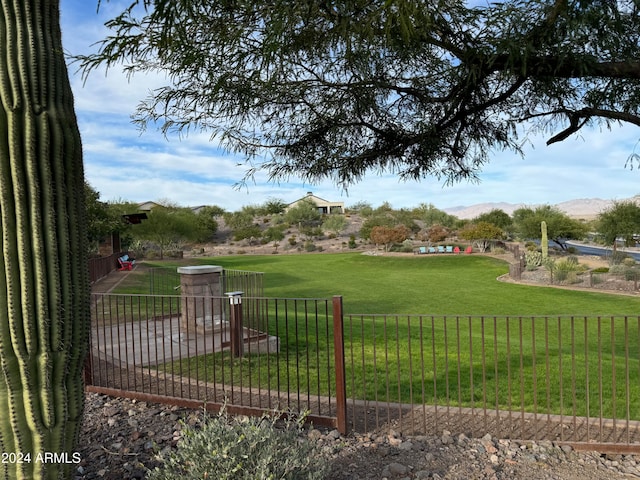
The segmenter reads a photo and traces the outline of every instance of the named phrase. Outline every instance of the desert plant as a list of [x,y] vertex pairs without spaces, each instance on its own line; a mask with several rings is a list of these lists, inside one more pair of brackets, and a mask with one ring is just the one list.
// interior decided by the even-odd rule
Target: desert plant
[[541,251],[543,260],[547,258],[548,258],[548,242],[547,225],[545,220],[541,221]]
[[[0,449],[2,453],[0,477],[14,479],[69,478],[80,428],[84,401],[83,368],[88,348],[90,317],[89,300],[87,216],[81,142],[61,37],[58,1],[3,0],[0,21],[3,40],[0,45],[0,98],[0,227],[2,231],[2,260],[0,264],[0,360],[3,369],[0,378]],[[45,452],[59,458],[67,454],[69,462],[46,462],[41,457]]]
[[200,426],[190,426],[183,423],[183,435],[177,446],[177,450],[159,457],[165,463],[161,468],[157,467],[148,473],[148,480],[199,479],[206,478],[224,480],[308,479],[312,480],[325,478],[328,468],[328,464],[320,450],[311,441],[304,437],[303,418],[291,417],[275,412],[258,417],[230,417],[224,410],[215,417],[205,416]]
[[525,264],[527,270],[534,270],[542,265],[543,258],[541,252],[529,250],[527,250],[524,255],[525,255]]
[[563,282],[574,283],[576,280],[577,274],[580,268],[577,258],[571,256],[553,263],[552,271],[554,280],[558,282]]

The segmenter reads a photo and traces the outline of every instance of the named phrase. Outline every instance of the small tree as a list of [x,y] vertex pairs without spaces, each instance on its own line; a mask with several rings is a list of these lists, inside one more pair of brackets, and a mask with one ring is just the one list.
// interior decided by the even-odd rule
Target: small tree
[[152,243],[159,248],[161,259],[166,251],[172,245],[187,241],[202,241],[210,237],[215,231],[214,225],[206,218],[200,218],[189,208],[184,208],[173,206],[158,206],[148,213],[148,218],[131,231],[135,238],[148,241]]
[[384,245],[385,251],[386,253],[393,244],[404,242],[409,236],[411,232],[403,225],[398,225],[398,226],[391,228],[383,226],[377,226],[372,229],[370,237],[371,241],[378,245]]
[[507,234],[512,232],[513,226],[513,221],[511,217],[507,213],[500,209],[492,209],[491,211],[478,215],[473,221],[473,223],[485,222],[490,223],[501,229]]
[[347,227],[348,223],[347,219],[343,215],[335,214],[327,216],[325,220],[322,225],[322,230],[328,232],[333,233],[337,237]]
[[457,232],[459,237],[474,243],[481,252],[485,252],[493,242],[503,238],[503,231],[499,228],[492,224],[487,222],[478,222],[466,226]]
[[513,216],[515,228],[518,235],[523,239],[539,239],[541,236],[541,222],[545,221],[547,225],[548,238],[553,241],[563,249],[566,249],[565,239],[580,239],[586,234],[586,225],[570,217],[566,214],[555,207],[546,205],[534,208],[525,207],[514,211]]
[[318,209],[317,205],[310,199],[305,198],[299,202],[285,213],[285,220],[291,224],[297,226],[301,232],[307,235],[310,235],[314,229],[320,225],[322,221],[322,215]]
[[598,231],[602,236],[606,244],[611,245],[615,248],[616,244],[616,239],[622,237],[628,247],[635,244],[635,235],[640,234],[640,206],[632,201],[622,201],[620,202],[614,202],[613,205],[598,216]]
[[261,207],[262,213],[266,215],[276,215],[284,213],[286,209],[287,205],[283,200],[275,198],[269,198]]
[[263,241],[268,242],[273,242],[273,245],[276,250],[279,244],[284,238],[284,226],[272,226],[263,232],[262,237]]

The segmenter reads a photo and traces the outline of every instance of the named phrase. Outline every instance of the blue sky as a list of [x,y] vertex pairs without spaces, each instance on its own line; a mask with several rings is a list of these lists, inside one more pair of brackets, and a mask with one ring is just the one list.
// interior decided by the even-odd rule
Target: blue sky
[[[163,84],[164,79],[141,75],[128,80],[116,67],[108,72],[94,72],[84,84],[73,64],[69,68],[84,149],[85,173],[88,181],[99,192],[103,201],[125,200],[137,202],[167,200],[183,206],[216,205],[232,211],[245,205],[260,204],[272,197],[292,202],[310,191],[326,200],[343,201],[348,206],[364,200],[375,207],[386,201],[396,208],[417,206],[421,203],[431,203],[441,209],[490,202],[506,202],[520,205],[553,204],[574,199],[593,198],[620,200],[640,194],[640,168],[625,168],[626,160],[632,152],[640,153],[640,129],[632,126],[615,127],[611,130],[591,130],[552,146],[545,146],[545,138],[534,138],[526,145],[524,158],[509,152],[496,152],[481,174],[479,183],[462,183],[447,187],[433,177],[419,182],[402,182],[392,175],[372,175],[345,192],[329,182],[313,185],[296,182],[274,184],[267,182],[265,174],[257,174],[253,183],[239,189],[234,186],[245,176],[244,158],[228,154],[209,141],[207,133],[193,133],[185,138],[167,138],[153,129],[141,132],[130,121],[137,104],[150,90]],[[102,1],[100,13],[96,13],[97,0],[61,0],[61,17],[65,50],[72,54],[85,53],[92,50],[91,45],[106,35],[105,20],[126,3],[120,0]]]

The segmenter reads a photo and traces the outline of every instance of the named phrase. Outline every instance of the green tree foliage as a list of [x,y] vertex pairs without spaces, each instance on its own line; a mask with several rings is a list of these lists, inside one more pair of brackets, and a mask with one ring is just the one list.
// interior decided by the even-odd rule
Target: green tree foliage
[[322,215],[318,209],[317,205],[311,199],[305,198],[300,201],[294,206],[288,209],[284,215],[285,220],[290,224],[296,226],[304,234],[311,234],[322,222]]
[[179,247],[183,242],[200,242],[208,240],[216,231],[217,223],[210,218],[206,212],[202,215],[194,213],[192,209],[179,207],[170,205],[166,206],[161,205],[154,208],[147,214],[148,218],[131,230],[136,239],[143,240],[150,242],[159,249],[162,259],[167,248]]
[[251,239],[256,239],[260,238],[262,234],[262,230],[255,222],[255,218],[259,213],[259,207],[251,206],[243,206],[241,210],[236,212],[226,212],[223,216],[226,225],[233,233],[234,240]]
[[277,243],[283,240],[285,235],[284,232],[284,226],[272,226],[266,229],[262,234],[262,239],[266,242],[272,242]]
[[403,178],[415,179],[431,175],[450,181],[473,179],[495,150],[522,151],[518,132],[522,124],[549,135],[548,143],[560,142],[586,126],[625,121],[640,126],[638,84],[640,78],[639,9],[637,0],[597,1],[508,0],[497,2],[411,0],[331,2],[276,0],[268,2],[213,2],[206,0],[130,0],[131,6],[106,25],[112,30],[96,54],[81,59],[85,73],[99,66],[123,64],[127,73],[158,71],[171,81],[140,104],[135,118],[141,125],[159,123],[164,131],[205,127],[230,148],[253,159],[266,158],[249,169],[264,168],[273,179],[294,175],[313,182],[330,176],[340,185],[355,182],[371,171],[393,171]]
[[322,224],[323,231],[331,233],[336,236],[339,236],[341,232],[345,230],[348,225],[348,221],[343,215],[337,214],[331,214],[326,217]]
[[[89,346],[90,316],[90,292],[87,257],[88,247],[86,200],[81,141],[74,109],[74,101],[66,67],[60,29],[59,2],[55,0],[3,0],[0,15],[0,119],[0,227],[2,231],[2,260],[0,264],[0,421],[0,451],[4,454],[22,455],[22,463],[3,456],[0,466],[0,477],[6,479],[46,479],[71,478],[72,461],[80,430],[85,395],[82,374]],[[70,463],[38,461],[37,455],[46,453],[68,458]]]
[[364,217],[368,217],[373,213],[373,209],[370,203],[362,201],[352,205],[346,209],[348,213],[353,213],[358,214]]
[[261,212],[265,215],[277,215],[282,214],[285,212],[287,205],[283,200],[275,198],[269,198],[261,207]]
[[433,204],[427,204],[423,203],[414,209],[414,216],[424,223],[425,227],[430,227],[434,225],[438,225],[449,228],[453,228],[458,222],[457,216],[456,217],[436,208]]
[[387,227],[392,228],[395,224],[393,217],[389,215],[372,215],[366,219],[363,223],[359,233],[360,238],[366,239],[370,239],[372,231],[375,227]]
[[218,225],[216,217],[220,215],[219,211],[219,207],[209,206],[205,206],[197,212],[195,220],[196,220],[195,227],[192,238],[198,242],[206,242],[211,240],[213,236],[217,231]]
[[478,215],[473,221],[473,223],[486,222],[492,224],[501,229],[507,234],[512,233],[513,225],[513,221],[511,217],[507,213],[500,209],[492,209],[491,211]]
[[114,222],[114,218],[110,214],[108,204],[99,200],[100,195],[86,180],[84,185],[85,191],[85,200],[87,212],[87,232],[90,248],[96,250],[97,244],[110,234],[118,229],[119,222]]
[[635,236],[640,234],[640,206],[633,201],[621,201],[612,203],[614,204],[598,216],[598,232],[603,238],[606,244],[615,246],[617,238],[623,238],[627,246],[634,246],[636,242]]
[[503,239],[504,231],[492,223],[479,221],[481,222],[472,223],[467,225],[458,231],[458,236],[468,241],[472,242],[483,252],[487,250],[493,242]]
[[563,212],[556,208],[548,205],[544,205],[535,208],[525,207],[516,210],[513,214],[514,227],[518,236],[522,239],[541,239],[541,222],[545,221],[547,225],[547,232],[549,240],[553,240],[557,244],[563,249],[566,249],[565,240],[570,239],[582,239],[587,232],[585,224],[573,219]]

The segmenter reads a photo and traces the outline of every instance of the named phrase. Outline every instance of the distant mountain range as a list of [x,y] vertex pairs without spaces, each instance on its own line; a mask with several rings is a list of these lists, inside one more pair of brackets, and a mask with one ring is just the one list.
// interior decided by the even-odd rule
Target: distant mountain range
[[[573,218],[589,220],[594,218],[600,213],[609,208],[613,204],[613,200],[605,200],[598,198],[593,198],[589,199],[576,199],[553,205]],[[518,208],[527,207],[535,207],[539,205],[519,204],[514,204],[503,202],[498,202],[494,203],[485,203],[468,206],[460,206],[443,209],[444,211],[461,219],[471,219],[495,209],[499,209],[510,215]],[[636,196],[629,199],[623,199],[617,201],[633,200],[640,204],[640,196]]]

